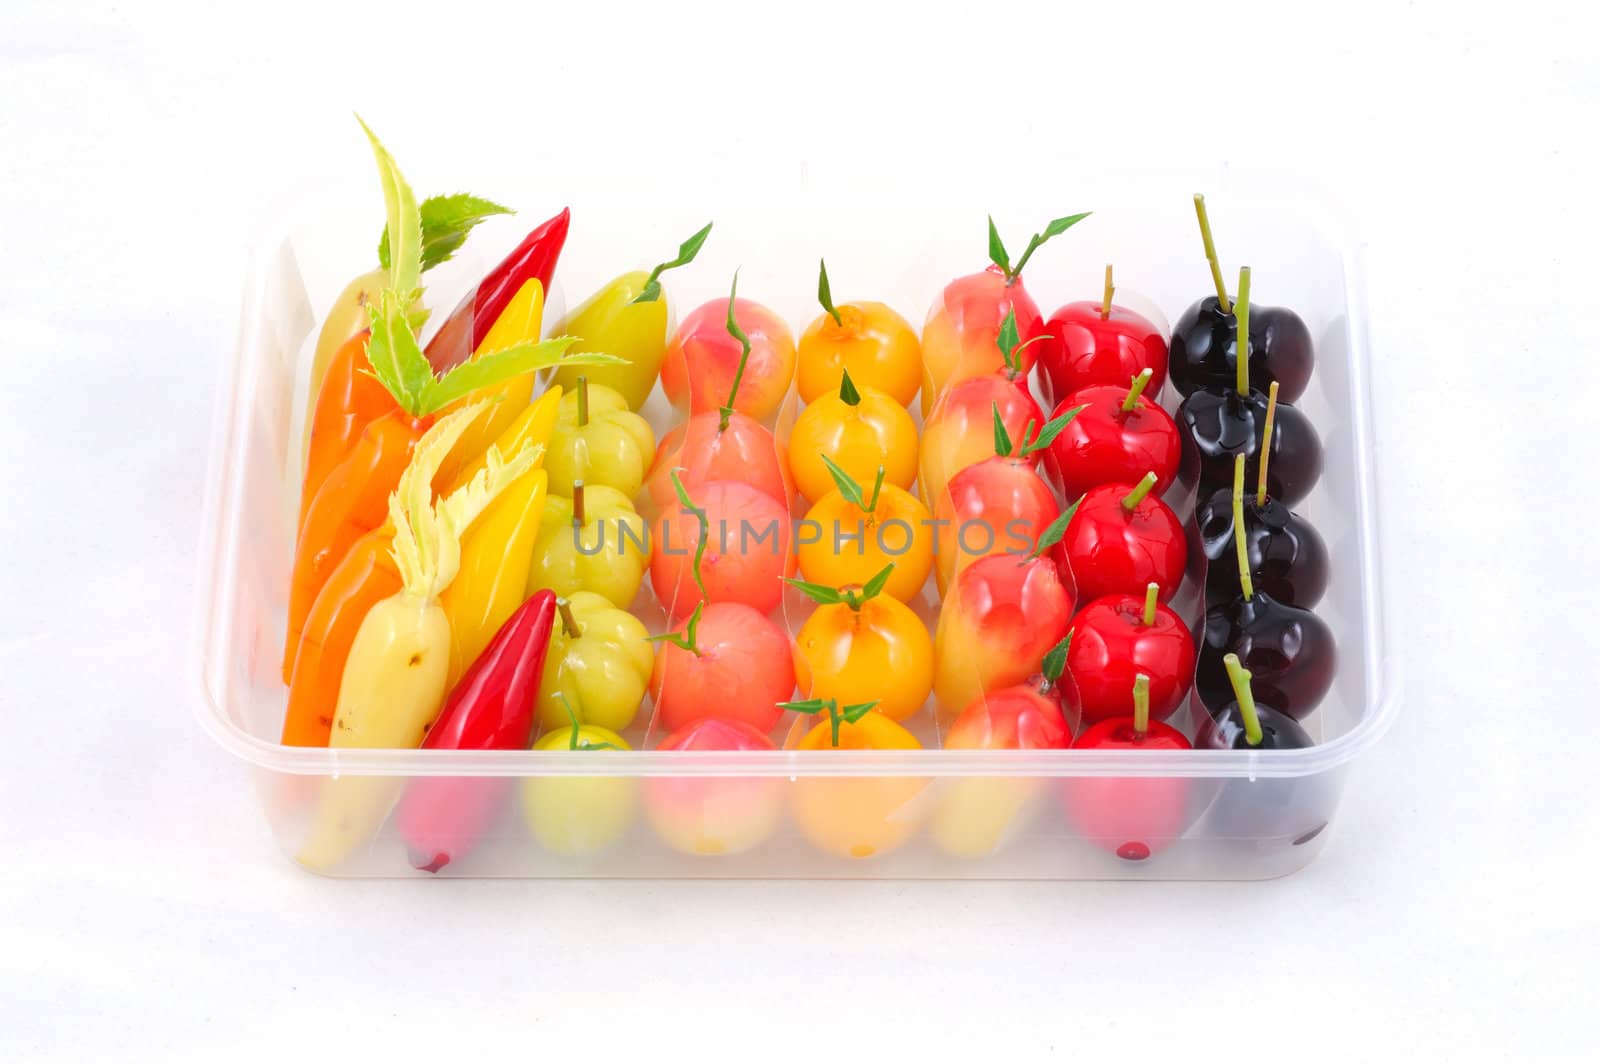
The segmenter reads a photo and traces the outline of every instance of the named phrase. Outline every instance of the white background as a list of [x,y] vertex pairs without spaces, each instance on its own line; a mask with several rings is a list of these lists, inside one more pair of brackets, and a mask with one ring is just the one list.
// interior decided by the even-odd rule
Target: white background
[[[423,5],[64,5],[12,1],[0,13],[0,552],[6,566],[0,635],[0,1059],[163,1057],[178,1049],[301,1060],[323,1050],[521,1055],[533,1060],[685,1049],[697,1057],[938,1052],[1166,1057],[1227,1045],[1235,1053],[1561,1056],[1596,1036],[1596,803],[1595,438],[1587,402],[1600,383],[1595,317],[1600,79],[1590,33],[1552,5],[1205,5],[929,4],[914,22],[857,3],[624,10],[621,5]],[[1041,158],[1071,170],[1170,158],[1292,173],[1337,193],[1358,220],[1369,268],[1387,566],[1408,690],[1398,725],[1358,769],[1328,850],[1304,873],[1266,884],[330,882],[300,874],[276,852],[243,774],[192,722],[184,674],[199,506],[215,376],[232,347],[250,223],[281,191],[370,180],[348,113],[361,110],[429,190],[475,162],[542,152],[636,175],[638,194],[671,202],[704,166],[857,153],[867,181],[914,161],[967,168],[1003,193],[1006,171]]]

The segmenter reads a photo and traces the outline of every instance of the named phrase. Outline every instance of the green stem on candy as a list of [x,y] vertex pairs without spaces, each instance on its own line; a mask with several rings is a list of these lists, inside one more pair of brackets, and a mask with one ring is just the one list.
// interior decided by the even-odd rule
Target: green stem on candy
[[648,642],[667,642],[700,657],[700,652],[697,645],[697,631],[705,604],[702,600],[691,614],[682,633],[668,632],[646,637]]
[[586,426],[589,421],[588,383],[585,375],[579,375],[576,379],[577,403],[577,424],[580,428]]
[[1142,737],[1148,732],[1149,724],[1149,700],[1150,677],[1142,672],[1136,675],[1133,690],[1133,697],[1134,709],[1133,717],[1135,733]]
[[886,466],[880,464],[875,478],[873,491],[864,511],[869,514],[874,512],[879,500],[886,475]]
[[561,703],[570,723],[569,751],[621,750],[617,745],[609,742],[595,743],[581,739],[581,722],[562,691],[555,691],[555,696]]
[[1143,626],[1148,627],[1153,625],[1156,619],[1159,594],[1159,583],[1152,581],[1147,584],[1146,592],[1141,619]]
[[737,323],[735,317],[735,309],[738,275],[737,269],[734,275],[729,297],[726,327],[728,333],[741,343],[742,350],[726,403],[720,410],[719,432],[726,430],[731,419],[738,390],[744,374],[751,351],[751,345],[747,335]]
[[1110,320],[1114,292],[1113,277],[1113,266],[1108,263],[1105,268],[1103,299],[1100,312],[1102,320]]
[[1279,389],[1279,382],[1273,381],[1269,387],[1267,408],[1264,423],[1264,429],[1258,463],[1258,481],[1256,495],[1256,504],[1259,508],[1265,504],[1267,496],[1268,472]]
[[1122,498],[1121,505],[1125,512],[1132,514],[1154,487],[1157,482],[1157,475],[1150,470],[1129,493]]
[[692,576],[701,594],[702,602],[709,600],[709,595],[704,584],[701,569],[702,560],[707,549],[709,537],[709,521],[704,508],[696,507],[678,475],[684,467],[676,467],[670,471],[669,476],[680,504],[684,511],[697,518],[699,532],[698,541],[692,564]]
[[632,303],[652,302],[659,298],[661,291],[659,277],[664,271],[685,265],[693,260],[705,242],[714,224],[708,222],[704,227],[681,244],[676,258],[656,265],[650,273],[638,296],[633,299]]
[[834,305],[824,259],[819,259],[818,299],[823,308],[833,319],[836,325],[842,328],[842,318]]
[[1132,378],[1129,391],[1120,407],[1122,412],[1129,413],[1133,411],[1138,400],[1150,382],[1153,378],[1153,370],[1148,367]]
[[1246,457],[1241,454],[1236,456],[1232,500],[1233,534],[1240,576],[1241,590],[1245,600],[1250,601],[1253,596],[1253,583],[1248,566],[1248,551],[1245,539],[1245,530],[1243,502]]
[[1244,266],[1240,271],[1238,299],[1235,306],[1235,314],[1237,322],[1236,355],[1236,390],[1241,397],[1247,397],[1250,391],[1249,378],[1249,317],[1250,267]]
[[1232,313],[1222,275],[1202,194],[1196,193],[1194,197],[1194,205],[1201,232],[1205,252],[1218,298],[1220,311],[1225,314]]
[[1244,722],[1247,742],[1252,746],[1259,746],[1264,736],[1251,687],[1252,673],[1243,668],[1238,655],[1230,653],[1224,656],[1224,663],[1240,709],[1241,716]]

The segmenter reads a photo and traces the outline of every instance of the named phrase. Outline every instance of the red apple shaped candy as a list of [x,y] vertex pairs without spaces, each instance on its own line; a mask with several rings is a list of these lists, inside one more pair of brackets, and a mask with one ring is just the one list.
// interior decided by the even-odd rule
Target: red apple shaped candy
[[669,473],[677,469],[680,481],[691,491],[710,481],[742,481],[775,499],[793,501],[785,451],[767,428],[745,414],[710,411],[694,415],[663,437],[645,484],[648,516],[659,516],[662,509],[676,504],[676,496]]
[[1131,689],[1137,675],[1149,677],[1149,715],[1156,720],[1167,720],[1182,703],[1192,683],[1196,658],[1192,635],[1180,615],[1158,601],[1159,585],[1149,583],[1144,598],[1120,593],[1092,601],[1074,617],[1072,646],[1067,661],[1081,699],[1083,720],[1091,723],[1132,714]]
[[[1063,799],[1068,820],[1080,836],[1128,861],[1144,860],[1178,838],[1189,823],[1189,779],[1182,777],[1115,777],[1081,776],[1064,779]],[[1107,719],[1088,727],[1073,743],[1073,750],[1169,752],[1191,749],[1189,741],[1173,727],[1148,720],[1148,678],[1141,675],[1136,679],[1132,697],[1135,711],[1132,716]]]
[[1073,596],[1051,551],[1069,514],[1064,514],[1046,532],[1035,552],[1022,557],[1001,554],[981,558],[960,572],[943,600],[935,635],[935,694],[942,722],[950,721],[982,693],[1024,682],[1034,671],[1036,662],[1066,635],[1074,606]]
[[936,576],[942,592],[955,574],[978,558],[995,553],[1023,554],[1032,549],[1049,525],[1060,516],[1060,504],[1036,470],[1037,456],[1078,412],[1070,409],[1043,426],[1030,440],[1031,426],[1025,427],[1020,446],[1014,446],[996,405],[993,409],[993,431],[995,455],[960,470],[938,497],[934,512],[936,536]]
[[784,579],[793,575],[795,562],[790,545],[790,518],[785,504],[743,482],[715,481],[702,484],[690,494],[673,472],[672,478],[679,496],[679,506],[667,509],[652,527],[650,581],[657,598],[675,621],[685,619],[700,602],[740,602],[766,615],[776,608],[782,599]]
[[764,422],[776,412],[792,382],[796,361],[796,346],[789,328],[777,314],[756,302],[736,298],[737,276],[728,300],[713,300],[695,309],[685,318],[666,349],[660,378],[668,400],[695,413],[729,407]]
[[1137,484],[1110,484],[1092,489],[1081,498],[1063,539],[1064,552],[1082,599],[1089,600],[1120,593],[1143,595],[1146,586],[1154,581],[1160,588],[1159,600],[1167,601],[1176,593],[1184,577],[1187,549],[1185,530],[1173,512],[1151,492],[1156,483],[1155,473],[1149,473]]
[[[943,745],[946,749],[1035,750],[1067,748],[1072,738],[1060,695],[1069,636],[1046,654],[1039,674],[1024,683],[979,695],[944,732]],[[942,780],[929,831],[936,844],[948,854],[971,858],[986,856],[1001,848],[1024,824],[1042,784],[1038,778],[1024,776],[964,777]]]
[[[1005,319],[1013,318],[1024,342],[1030,343],[1043,335],[1041,313],[1022,285],[1021,271],[1038,247],[1089,215],[1079,214],[1052,220],[1042,233],[1034,235],[1014,267],[991,218],[989,222],[989,254],[993,265],[985,271],[959,278],[946,287],[925,322],[922,339],[923,371],[921,399],[924,418],[946,389],[961,380],[990,374],[1005,368],[996,344]],[[1022,355],[1021,371],[1025,375],[1031,367],[1035,352]]]
[[[647,817],[657,835],[676,851],[698,855],[736,854],[750,849],[770,837],[780,821],[786,780],[776,777],[683,777],[651,777],[643,781],[643,803]],[[745,721],[705,718],[678,728],[656,747],[663,751],[775,751],[773,740]]]
[[769,732],[784,712],[778,704],[789,699],[794,692],[795,679],[789,639],[768,617],[743,604],[725,602],[697,605],[682,632],[653,637],[660,643],[650,682],[656,726],[672,733],[695,721],[708,718],[744,722],[760,732]]
[[[932,506],[952,477],[967,466],[994,455],[993,411],[998,407],[1001,420],[1012,439],[1021,439],[1030,422],[1038,426],[1046,420],[1027,388],[1026,377],[1009,369],[957,382],[939,400],[924,421],[919,457],[919,487],[925,502]],[[1004,357],[1009,366],[1017,365],[1022,343],[1018,338],[1014,317],[1009,315],[1002,331]]]
[[1166,340],[1153,322],[1131,310],[1113,304],[1112,267],[1107,264],[1103,300],[1070,303],[1055,312],[1043,328],[1049,338],[1040,346],[1037,362],[1046,401],[1054,403],[1082,388],[1099,385],[1119,385],[1147,370],[1151,371],[1151,395],[1158,395],[1166,378],[1168,349]]
[[1177,479],[1183,444],[1176,421],[1163,409],[1143,395],[1153,378],[1148,368],[1132,378],[1132,385],[1096,385],[1075,391],[1056,408],[1056,415],[1081,407],[1081,412],[1055,437],[1047,452],[1046,467],[1066,498],[1075,499],[1091,489],[1107,483],[1136,483],[1147,471],[1156,473],[1155,495],[1161,495]]

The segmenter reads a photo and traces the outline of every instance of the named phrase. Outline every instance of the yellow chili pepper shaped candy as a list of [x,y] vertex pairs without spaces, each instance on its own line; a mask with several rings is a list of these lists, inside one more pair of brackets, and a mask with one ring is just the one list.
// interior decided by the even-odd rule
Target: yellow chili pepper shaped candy
[[[441,476],[444,481],[453,481],[463,466],[484,454],[488,448],[528,408],[534,385],[534,374],[519,374],[495,384],[476,390],[446,410],[451,412],[471,402],[488,401],[491,405],[484,417],[467,431],[442,467]],[[543,287],[537,279],[531,279],[522,285],[483,339],[475,353],[474,358],[521,343],[537,341],[541,330],[544,299]]]
[[[441,419],[419,440],[410,462],[388,503],[395,532],[392,553],[403,584],[400,592],[375,604],[361,623],[345,663],[329,743],[331,748],[415,748],[440,710],[447,691],[452,640],[449,620],[438,599],[458,573],[461,559],[460,535],[509,487],[530,470],[536,457],[530,445],[506,462],[492,449],[483,471],[466,487],[434,503],[431,485],[440,464],[472,421],[484,413],[487,403],[477,403]],[[324,782],[309,839],[297,858],[313,870],[334,867],[370,838],[388,813],[398,793],[398,780],[370,777],[333,777]]]
[[568,706],[582,723],[619,732],[631,725],[647,688],[655,662],[646,625],[596,592],[580,591],[558,601],[559,617],[554,627],[537,698],[537,720],[542,732],[568,726]]
[[[526,444],[535,447],[534,468],[542,468],[550,436],[558,414],[561,391],[560,387],[552,387],[530,405],[522,410],[517,417],[501,434],[493,445],[502,455],[518,453]],[[441,477],[435,479],[436,494],[446,495],[465,486],[486,467],[487,455],[485,451],[455,473],[453,479],[446,481]]]
[[577,376],[573,389],[564,394],[544,465],[550,476],[549,491],[570,497],[575,482],[613,487],[631,498],[637,494],[654,456],[656,440],[646,419],[629,409],[624,395],[609,387],[589,383],[585,374]]
[[710,223],[681,244],[676,258],[660,264],[648,272],[641,270],[624,273],[601,288],[556,326],[555,335],[578,337],[572,352],[601,352],[625,359],[626,365],[557,369],[554,379],[570,392],[574,389],[578,373],[583,373],[592,385],[601,385],[621,393],[629,409],[638,410],[653,391],[675,321],[659,279],[662,272],[691,262],[710,233]]
[[537,468],[525,473],[485,510],[462,540],[460,573],[439,599],[450,625],[451,649],[448,686],[452,688],[526,598],[526,586],[532,551],[540,523],[546,492],[547,472]]
[[547,587],[564,598],[586,589],[600,595],[624,609],[634,600],[650,557],[648,533],[643,518],[638,515],[628,497],[611,487],[578,485],[571,498],[548,493],[527,583],[528,594]]

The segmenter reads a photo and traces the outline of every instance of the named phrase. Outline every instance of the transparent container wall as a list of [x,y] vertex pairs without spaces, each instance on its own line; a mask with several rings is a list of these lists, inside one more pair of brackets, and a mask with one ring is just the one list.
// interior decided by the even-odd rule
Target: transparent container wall
[[[1317,210],[1255,194],[1208,199],[1225,260],[1252,265],[1258,304],[1290,305],[1305,319],[1317,342],[1317,372],[1298,405],[1316,425],[1326,450],[1325,475],[1299,510],[1328,541],[1334,576],[1317,611],[1339,639],[1340,665],[1332,691],[1305,722],[1319,749],[1273,758],[1197,751],[1154,768],[1063,751],[1019,760],[1004,752],[952,760],[939,750],[939,722],[931,704],[906,724],[926,748],[894,764],[834,752],[748,754],[751,776],[613,753],[593,753],[593,777],[550,770],[550,754],[411,756],[360,776],[361,757],[277,746],[286,697],[279,670],[300,471],[304,386],[318,317],[346,279],[331,263],[364,263],[367,235],[347,218],[302,219],[286,239],[267,250],[248,293],[238,354],[219,395],[210,515],[200,582],[200,715],[207,728],[251,766],[274,833],[285,853],[303,858],[316,839],[319,810],[360,790],[378,826],[337,861],[305,863],[338,875],[419,875],[420,858],[387,808],[420,779],[478,785],[488,817],[477,844],[436,870],[438,875],[1092,878],[1264,878],[1301,868],[1327,839],[1349,758],[1375,738],[1391,710],[1379,629],[1376,560],[1369,555],[1364,327],[1347,288],[1353,270]],[[1024,282],[1046,316],[1066,301],[1098,297],[1105,262],[1117,264],[1118,299],[1165,327],[1209,287],[1188,197],[1181,189],[1101,198],[1096,215],[1035,255]],[[884,203],[853,260],[828,252],[835,296],[887,301],[918,328],[950,279],[984,266],[983,209]],[[738,245],[737,218],[722,218],[699,263],[665,277],[678,321],[706,300],[724,298],[737,254],[751,255],[739,292],[776,310],[797,337],[816,314],[813,235]],[[579,298],[684,236],[643,220],[639,232],[608,231],[597,244],[577,211],[545,322],[558,321],[564,293]],[[472,238],[480,246],[428,278],[446,307],[517,233],[504,227]],[[660,438],[683,421],[685,400],[671,402],[658,388],[644,409]],[[651,750],[663,736],[648,699],[625,736],[636,749]],[[670,626],[647,574],[633,608],[654,632]],[[771,614],[792,636],[813,606],[791,590]],[[785,440],[799,404],[792,391],[764,419]],[[819,197],[797,213],[826,236],[839,222]],[[915,606],[932,631],[940,603],[931,578]],[[1192,581],[1173,603],[1190,620],[1198,619],[1200,596]],[[792,746],[799,724],[785,720],[770,733],[780,746]],[[1201,711],[1192,704],[1171,721],[1192,736]],[[1194,505],[1176,486],[1167,498],[1185,519]],[[649,482],[638,499],[642,514],[660,507]]]

